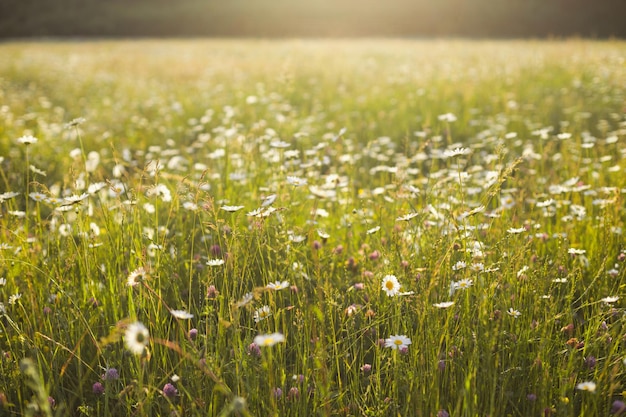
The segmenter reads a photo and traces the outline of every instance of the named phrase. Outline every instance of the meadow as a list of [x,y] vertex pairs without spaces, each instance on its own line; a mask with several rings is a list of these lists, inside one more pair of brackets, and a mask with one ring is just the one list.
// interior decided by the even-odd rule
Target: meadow
[[626,44],[622,41],[302,40],[142,40],[136,41],[4,42],[0,50],[0,416],[605,416],[626,413],[625,288]]

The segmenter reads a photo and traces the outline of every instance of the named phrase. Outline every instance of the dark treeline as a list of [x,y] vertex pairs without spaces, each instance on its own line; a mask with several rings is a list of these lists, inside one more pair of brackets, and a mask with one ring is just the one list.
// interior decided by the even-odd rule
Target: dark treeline
[[250,36],[257,37],[300,36],[431,36],[512,37],[626,37],[626,0],[359,0],[91,0],[0,0],[0,37],[61,36]]

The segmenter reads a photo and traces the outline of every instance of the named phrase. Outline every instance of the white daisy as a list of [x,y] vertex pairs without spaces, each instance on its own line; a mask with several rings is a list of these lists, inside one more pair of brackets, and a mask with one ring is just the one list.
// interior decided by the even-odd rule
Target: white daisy
[[224,264],[226,262],[222,259],[211,259],[206,262],[206,265],[211,266],[219,266]]
[[420,214],[418,213],[414,212],[401,216],[397,217],[396,220],[397,221],[408,221],[418,216]]
[[258,309],[254,312],[254,319],[255,323],[257,323],[266,319],[272,315],[270,308],[268,305],[264,305]]
[[445,301],[447,302],[442,302],[433,304],[434,307],[444,309],[448,308],[455,304],[454,301]]
[[386,275],[382,281],[382,288],[389,297],[396,296],[400,291],[400,284],[395,275]]
[[388,347],[394,350],[406,348],[412,343],[410,339],[405,335],[393,335],[386,339],[385,340],[385,347]]
[[258,335],[254,338],[254,342],[257,346],[262,347],[270,347],[278,343],[281,343],[285,341],[285,336],[280,333],[273,333],[271,334],[264,334]]
[[576,389],[583,391],[587,391],[593,393],[595,393],[596,389],[596,383],[592,381],[585,381],[587,382],[582,382],[576,385]]
[[274,290],[280,290],[282,289],[290,287],[288,286],[290,285],[288,281],[276,281],[267,284],[266,288]]
[[139,267],[130,273],[127,278],[127,285],[133,287],[137,285],[143,280],[144,280],[146,275],[146,271],[143,267]]
[[194,315],[184,310],[170,310],[170,312],[175,318],[185,320],[190,319],[194,317]]
[[37,143],[38,139],[34,137],[31,135],[25,135],[17,139],[17,141],[18,143],[28,145]]
[[220,209],[228,212],[235,212],[240,210],[245,207],[243,206],[235,206],[225,205],[221,207],[220,208]]
[[134,354],[139,355],[143,353],[149,342],[149,331],[142,323],[137,321],[138,322],[131,323],[127,328],[125,332],[124,340],[126,348]]

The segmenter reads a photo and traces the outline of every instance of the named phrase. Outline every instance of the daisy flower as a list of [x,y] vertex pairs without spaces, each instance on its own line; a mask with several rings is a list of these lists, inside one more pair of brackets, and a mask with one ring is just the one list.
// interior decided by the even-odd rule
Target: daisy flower
[[449,158],[457,156],[465,155],[469,155],[471,152],[471,150],[467,148],[459,148],[461,147],[453,149],[452,150],[448,149],[444,151],[444,156]]
[[34,137],[31,135],[25,135],[17,139],[17,141],[18,143],[28,145],[37,143],[38,139]]
[[576,385],[576,389],[578,390],[592,392],[590,393],[595,393],[596,389],[596,383],[592,381],[586,381],[580,383]]
[[406,348],[412,343],[410,339],[405,335],[393,335],[386,339],[385,340],[385,347],[388,347],[394,350]]
[[240,210],[244,208],[244,206],[235,206],[225,205],[221,207],[220,208],[220,209],[228,212],[235,212]]
[[254,319],[255,323],[257,323],[270,317],[272,313],[271,312],[270,308],[268,305],[264,305],[258,309],[254,312]]
[[175,318],[184,320],[193,318],[195,316],[194,315],[184,310],[170,310],[170,312]]
[[516,319],[521,316],[521,312],[517,310],[516,310],[511,307],[507,310],[507,314],[508,314],[514,318],[516,318]]
[[412,212],[414,213],[409,213],[405,215],[397,217],[396,220],[397,221],[408,221],[418,216],[420,214],[418,213]]
[[444,309],[451,307],[453,304],[454,306],[454,301],[445,301],[447,302],[442,302],[433,304],[433,306],[437,308]]
[[390,297],[397,295],[400,291],[400,284],[395,275],[386,275],[382,281],[382,288],[385,293]]
[[144,279],[146,275],[146,271],[143,267],[139,267],[130,273],[127,278],[127,285],[133,287],[137,285]]
[[281,343],[285,341],[285,336],[280,333],[274,333],[270,334],[264,334],[258,335],[254,338],[254,342],[257,346],[262,347],[269,347],[273,346],[278,343]]
[[287,281],[277,281],[267,284],[266,288],[274,290],[279,290],[290,287],[289,286],[289,282]]
[[610,305],[618,301],[619,300],[619,296],[607,296],[609,297],[605,297],[600,300],[601,301],[606,304],[608,304]]
[[524,227],[520,227],[518,228],[509,228],[507,231],[507,233],[512,234],[518,234],[522,233],[526,230]]
[[304,185],[308,184],[306,179],[295,176],[287,176],[286,179],[287,184],[295,186],[295,187]]
[[248,304],[253,301],[254,297],[254,294],[251,292],[245,293],[241,300],[239,300],[236,304],[237,307],[240,308]]
[[139,355],[143,353],[149,342],[149,334],[148,330],[142,323],[137,321],[138,322],[131,323],[127,328],[125,332],[124,340],[126,348],[134,354]]
[[222,259],[211,259],[206,262],[206,265],[211,266],[219,266],[224,264],[226,262]]
[[569,248],[568,250],[568,254],[577,255],[584,255],[586,252],[586,250],[582,249],[573,248]]

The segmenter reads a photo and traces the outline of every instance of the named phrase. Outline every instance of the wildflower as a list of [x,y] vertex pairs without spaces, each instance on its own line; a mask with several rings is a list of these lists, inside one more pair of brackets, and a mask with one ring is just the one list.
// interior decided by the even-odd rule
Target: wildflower
[[408,221],[418,216],[420,214],[418,213],[414,212],[401,216],[397,217],[396,220],[397,221]]
[[453,304],[454,306],[454,301],[445,301],[447,302],[442,302],[433,304],[434,307],[444,309],[451,307]]
[[106,381],[109,380],[116,380],[120,378],[119,373],[117,369],[115,368],[107,368],[102,376],[102,379]]
[[276,291],[289,287],[289,282],[287,281],[276,281],[268,284],[267,284],[266,288],[273,290],[277,290]]
[[175,318],[184,320],[193,318],[195,316],[194,315],[186,311],[182,310],[170,310],[170,312]]
[[143,280],[145,279],[146,273],[145,269],[143,267],[139,267],[130,273],[127,278],[127,285],[133,287],[137,285]]
[[625,411],[626,411],[626,405],[623,401],[619,400],[615,400],[612,404],[610,412],[612,413],[610,414],[614,414],[618,415]]
[[283,393],[281,388],[277,387],[276,387],[272,389],[272,393],[273,397],[277,399],[281,398]]
[[269,206],[269,205],[273,204],[277,197],[277,195],[276,194],[272,194],[263,198],[261,205],[263,207]]
[[610,305],[618,301],[620,297],[618,296],[607,296],[609,297],[605,297],[600,300],[601,301],[606,304]]
[[269,306],[268,305],[264,305],[258,309],[254,312],[254,319],[255,323],[257,323],[268,318],[270,315],[271,317],[271,311]]
[[220,209],[228,212],[235,212],[240,210],[244,208],[244,206],[235,206],[225,205],[221,207],[220,208]]
[[448,123],[453,122],[457,120],[457,117],[452,113],[446,113],[438,116],[438,120],[448,122]]
[[17,139],[17,142],[21,144],[28,145],[37,143],[38,139],[34,137],[31,135],[25,135]]
[[163,393],[166,397],[171,398],[175,397],[178,393],[178,391],[173,384],[169,383],[166,383],[163,388]]
[[463,269],[467,267],[467,266],[466,262],[462,261],[458,261],[452,268],[453,271],[455,271]]
[[254,343],[260,347],[269,347],[273,346],[278,343],[281,343],[285,341],[285,336],[280,333],[273,333],[271,334],[265,334],[257,335],[254,339]]
[[289,391],[288,392],[288,397],[291,401],[292,400],[299,398],[299,389],[296,387],[291,387]]
[[253,356],[260,357],[261,355],[260,347],[255,343],[251,343],[247,348],[247,351],[248,355]]
[[595,393],[596,389],[596,383],[592,381],[585,381],[587,382],[582,382],[576,385],[576,389],[578,390],[592,392],[590,393]]
[[193,341],[194,340],[196,339],[198,334],[198,330],[195,328],[193,328],[189,330],[188,335],[189,339]]
[[462,155],[469,155],[471,152],[471,150],[467,148],[459,148],[461,147],[450,150],[448,150],[448,149],[444,151],[444,156],[449,158]]
[[318,236],[323,239],[325,240],[331,237],[330,236],[330,235],[324,231],[319,229],[317,231]]
[[80,117],[72,120],[64,125],[65,128],[72,128],[78,126],[86,121],[86,119],[82,117]]
[[394,275],[386,275],[382,281],[382,288],[389,297],[391,297],[399,294],[400,288],[400,283]]
[[507,314],[508,314],[514,318],[516,318],[516,319],[521,316],[521,312],[519,312],[519,311],[512,308],[512,307],[507,310]]
[[96,395],[101,395],[103,394],[105,390],[103,384],[100,382],[95,382],[92,386],[92,392]]
[[124,338],[126,348],[134,354],[139,355],[143,353],[149,342],[149,334],[148,330],[142,323],[137,321],[132,323],[127,327]]
[[573,248],[569,248],[568,250],[568,254],[575,255],[584,255],[586,252],[586,250],[582,249]]
[[219,266],[224,264],[226,262],[222,259],[211,259],[206,262],[206,265],[211,266]]
[[241,300],[237,302],[236,306],[239,308],[240,308],[248,304],[254,299],[254,294],[251,292],[245,293]]
[[288,176],[287,175],[286,180],[289,185],[293,185],[295,187],[304,185],[308,184],[306,179],[295,176]]
[[455,291],[459,289],[466,289],[470,288],[473,284],[473,280],[465,278],[459,281],[454,281],[451,283],[450,290],[450,295],[454,294]]
[[38,202],[46,201],[47,200],[47,196],[45,194],[37,192],[33,192],[29,194],[29,196],[30,198],[35,201]]
[[405,335],[393,335],[388,338],[384,340],[384,346],[389,347],[394,350],[399,349],[406,348],[412,343],[410,339]]
[[509,228],[507,231],[507,233],[512,234],[518,234],[523,233],[526,229],[523,227],[519,227],[521,228]]
[[369,364],[366,363],[360,367],[360,369],[362,372],[367,374],[367,373],[371,372],[372,366],[373,365]]
[[9,305],[13,305],[23,296],[19,293],[17,293],[10,296],[8,301]]
[[367,230],[366,234],[373,234],[379,231],[380,230],[380,226],[375,226],[377,227],[372,228],[368,230]]

